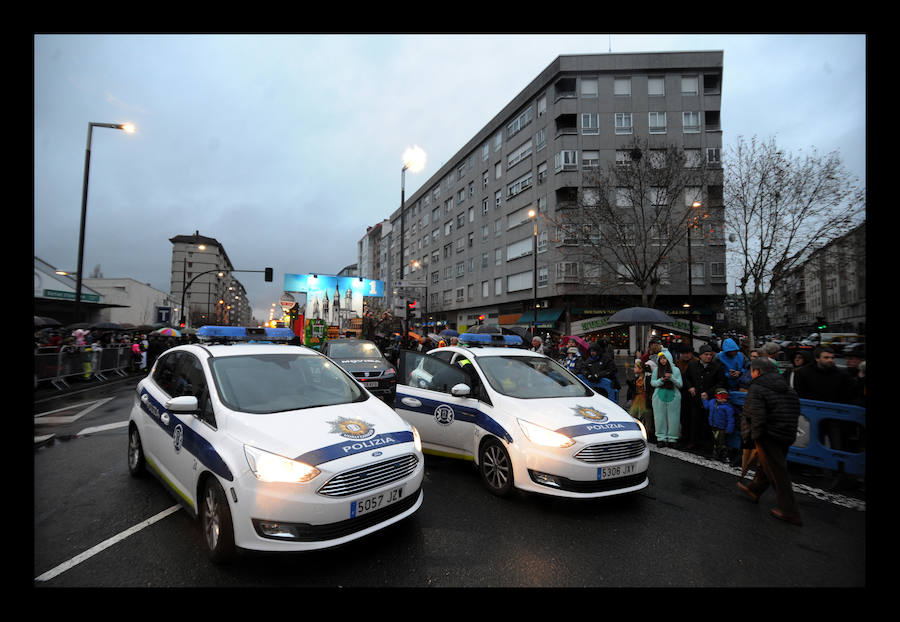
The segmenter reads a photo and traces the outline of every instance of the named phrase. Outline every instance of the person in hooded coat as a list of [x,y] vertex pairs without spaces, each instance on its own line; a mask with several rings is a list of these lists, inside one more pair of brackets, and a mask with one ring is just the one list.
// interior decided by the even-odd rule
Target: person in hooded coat
[[657,356],[657,365],[651,376],[651,386],[655,387],[651,399],[654,416],[655,431],[658,448],[672,446],[680,439],[681,395],[682,378],[680,370],[671,361],[671,355],[668,350],[662,350]]
[[787,465],[788,450],[796,438],[800,413],[800,403],[798,395],[787,383],[772,360],[765,357],[760,357],[753,360],[750,365],[752,379],[742,411],[741,432],[745,447],[750,443],[755,445],[760,464],[756,471],[754,479],[747,484],[739,481],[738,488],[754,502],[773,484],[775,488],[777,506],[771,510],[772,516],[795,525],[802,524],[793,492]]
[[730,391],[737,391],[740,387],[740,377],[749,363],[733,339],[727,337],[722,344],[721,350],[717,357],[725,369],[727,388]]

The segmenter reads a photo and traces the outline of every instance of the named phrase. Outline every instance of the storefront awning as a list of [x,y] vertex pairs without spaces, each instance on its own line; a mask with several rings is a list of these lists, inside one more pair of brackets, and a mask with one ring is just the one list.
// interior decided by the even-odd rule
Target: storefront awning
[[[549,309],[543,308],[537,310],[537,322],[539,327],[545,328],[550,327],[558,321],[563,312],[563,309]],[[534,315],[533,311],[525,311],[516,323],[523,325],[530,325],[534,320]]]

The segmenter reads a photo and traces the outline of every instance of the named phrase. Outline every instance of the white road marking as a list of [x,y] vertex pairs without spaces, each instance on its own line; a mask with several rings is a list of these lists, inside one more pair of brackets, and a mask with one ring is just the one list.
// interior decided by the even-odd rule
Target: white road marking
[[[731,466],[718,461],[709,459],[704,457],[670,448],[659,449],[651,444],[651,451],[676,458],[680,460],[740,477],[741,469],[735,466]],[[793,483],[792,488],[795,493],[808,495],[833,504],[862,511],[866,510],[866,502],[860,500],[829,492],[803,484]],[[747,473],[748,477],[752,471]]]
[[34,581],[48,581],[86,560],[109,547],[123,540],[133,534],[168,516],[181,508],[181,506],[177,504],[152,517],[106,540],[71,559],[38,576]]
[[114,429],[120,428],[128,426],[129,422],[128,420],[125,421],[117,422],[103,425],[86,428],[75,435],[78,436],[82,436],[98,432]]
[[[44,425],[51,425],[71,423],[86,415],[114,398],[114,396],[99,400],[73,405],[34,415],[35,422]],[[86,405],[87,407],[70,416],[50,417],[46,416],[58,412],[68,411]]]

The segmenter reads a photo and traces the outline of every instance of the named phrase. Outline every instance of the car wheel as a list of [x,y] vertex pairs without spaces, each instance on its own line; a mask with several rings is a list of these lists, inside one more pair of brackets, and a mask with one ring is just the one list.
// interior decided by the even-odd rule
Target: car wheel
[[128,467],[130,475],[134,477],[139,477],[144,475],[146,471],[146,463],[139,434],[136,426],[131,425],[129,429],[128,454]]
[[499,496],[506,496],[513,489],[513,475],[512,464],[508,453],[501,442],[496,439],[488,439],[481,446],[479,453],[479,470],[485,484],[492,493]]
[[215,477],[210,476],[204,485],[200,511],[203,538],[207,553],[213,562],[220,563],[231,559],[235,551],[233,523],[229,506],[223,489]]

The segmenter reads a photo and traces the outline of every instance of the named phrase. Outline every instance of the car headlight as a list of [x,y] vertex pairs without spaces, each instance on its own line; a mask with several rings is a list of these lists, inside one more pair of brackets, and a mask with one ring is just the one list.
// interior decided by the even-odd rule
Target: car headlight
[[643,438],[646,442],[648,439],[648,435],[645,427],[641,421],[637,419],[635,419],[639,426]]
[[538,445],[561,448],[569,447],[576,442],[572,439],[559,433],[518,418],[519,425],[528,439],[533,443]]
[[315,467],[268,452],[259,449],[248,445],[244,445],[245,456],[252,471],[259,480],[269,482],[277,482],[300,483],[309,481],[319,475],[320,471]]
[[415,426],[410,426],[412,427],[412,431],[414,438],[414,445],[417,452],[422,452],[422,443],[420,435],[417,430]]

